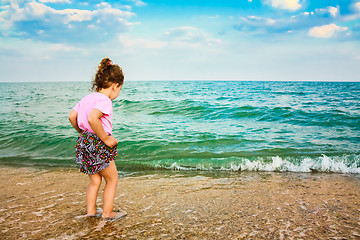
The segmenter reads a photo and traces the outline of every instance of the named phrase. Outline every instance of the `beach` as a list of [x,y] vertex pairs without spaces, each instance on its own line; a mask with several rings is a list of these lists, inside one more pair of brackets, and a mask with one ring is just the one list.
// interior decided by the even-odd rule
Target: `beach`
[[[119,178],[114,209],[124,209],[128,214],[124,219],[113,221],[107,221],[94,217],[86,217],[85,192],[88,182],[88,177],[72,168],[42,168],[3,166],[1,170],[0,183],[1,188],[0,229],[2,239],[360,239],[360,180],[358,175],[344,174],[268,172],[219,172],[151,171]],[[104,185],[103,181],[97,203],[100,208],[102,204],[101,196]]]

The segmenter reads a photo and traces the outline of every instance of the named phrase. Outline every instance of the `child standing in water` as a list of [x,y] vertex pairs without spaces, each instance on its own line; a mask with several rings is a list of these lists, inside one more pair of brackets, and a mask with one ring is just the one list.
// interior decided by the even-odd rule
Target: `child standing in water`
[[76,142],[76,163],[80,164],[80,171],[88,175],[90,181],[86,193],[87,215],[92,216],[100,215],[102,213],[96,211],[96,201],[98,193],[103,177],[106,183],[103,193],[103,207],[102,218],[109,219],[117,219],[126,215],[125,211],[113,212],[113,206],[118,178],[118,174],[116,166],[114,162],[117,156],[117,145],[118,141],[112,136],[112,100],[118,97],[124,81],[124,76],[121,68],[115,64],[108,58],[104,58],[100,63],[92,85],[96,92],[90,94],[83,98],[72,110],[68,116],[72,126],[79,132],[79,137]]

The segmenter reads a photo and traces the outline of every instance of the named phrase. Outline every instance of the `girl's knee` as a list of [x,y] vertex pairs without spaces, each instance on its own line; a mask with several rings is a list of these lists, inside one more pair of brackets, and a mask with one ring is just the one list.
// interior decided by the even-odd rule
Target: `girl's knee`
[[102,177],[99,175],[89,175],[90,177],[90,183],[91,185],[100,187],[100,186],[102,182]]
[[109,184],[107,183],[113,184],[117,184],[118,180],[118,175],[116,171],[116,174],[112,174],[106,177],[105,178],[106,183]]
[[102,182],[102,180],[100,179],[98,180],[97,180],[91,183],[94,185],[97,186],[101,187],[100,186]]
[[115,161],[111,161],[108,167],[100,172],[98,173],[105,179],[106,183],[117,183],[118,179],[118,174],[116,166],[114,162]]

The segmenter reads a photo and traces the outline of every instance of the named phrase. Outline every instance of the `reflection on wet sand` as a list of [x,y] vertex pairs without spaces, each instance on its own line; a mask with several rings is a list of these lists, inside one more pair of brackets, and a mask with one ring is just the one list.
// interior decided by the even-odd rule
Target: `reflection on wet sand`
[[[0,197],[2,204],[0,208],[0,234],[5,239],[174,239],[318,239],[344,238],[349,239],[360,239],[360,179],[353,175],[326,174],[276,173],[227,173],[220,176],[211,173],[197,172],[193,173],[176,172],[156,173],[120,178],[115,203],[115,209],[123,209],[129,214],[124,219],[111,222],[94,217],[85,217],[85,192],[88,178],[74,170],[63,169],[39,170],[28,168],[19,169],[2,167],[0,179],[1,192]],[[98,207],[102,207],[101,196],[98,197]]]

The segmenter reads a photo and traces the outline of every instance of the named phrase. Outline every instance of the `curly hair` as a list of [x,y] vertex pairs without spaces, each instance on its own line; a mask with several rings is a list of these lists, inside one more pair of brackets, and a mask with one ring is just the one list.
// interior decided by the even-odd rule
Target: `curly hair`
[[97,72],[93,81],[92,91],[93,90],[99,91],[102,89],[110,87],[112,83],[117,83],[120,85],[122,85],[124,81],[124,75],[121,68],[117,64],[113,64],[111,60],[109,58],[105,58],[99,63]]

